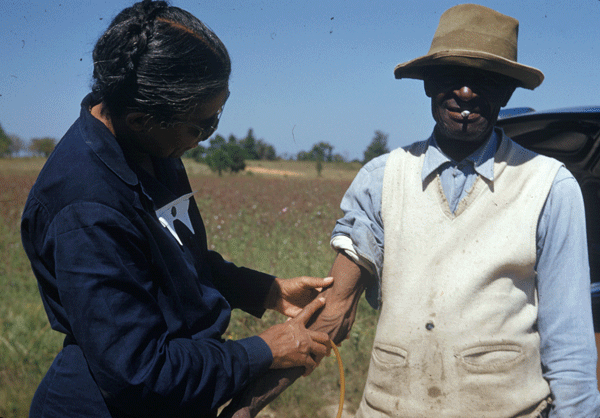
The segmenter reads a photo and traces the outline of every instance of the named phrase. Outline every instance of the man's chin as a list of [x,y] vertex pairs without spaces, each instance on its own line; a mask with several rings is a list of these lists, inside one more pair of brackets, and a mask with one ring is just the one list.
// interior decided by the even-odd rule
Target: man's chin
[[436,138],[440,138],[440,137],[454,141],[466,142],[473,143],[482,143],[489,138],[492,131],[491,129],[483,131],[477,130],[479,131],[459,130],[437,129],[436,132]]

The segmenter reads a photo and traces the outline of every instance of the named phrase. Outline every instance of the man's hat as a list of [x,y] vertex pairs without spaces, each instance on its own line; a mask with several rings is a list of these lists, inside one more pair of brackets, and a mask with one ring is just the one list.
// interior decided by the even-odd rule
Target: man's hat
[[396,79],[404,78],[423,79],[425,71],[428,67],[443,65],[463,66],[485,70],[505,75],[519,81],[519,86],[532,90],[543,82],[544,76],[541,70],[517,63],[517,53],[518,21],[511,17],[502,14],[483,6],[471,4],[463,4],[451,8],[442,14],[428,54],[396,66],[394,72]]

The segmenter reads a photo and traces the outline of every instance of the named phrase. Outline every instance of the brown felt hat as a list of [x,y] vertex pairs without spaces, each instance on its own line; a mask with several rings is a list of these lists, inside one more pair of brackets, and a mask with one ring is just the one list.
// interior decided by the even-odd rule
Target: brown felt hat
[[442,14],[429,51],[426,55],[395,66],[394,74],[397,79],[404,78],[423,79],[425,70],[431,66],[449,65],[470,67],[498,73],[519,80],[519,86],[532,90],[542,83],[544,76],[541,70],[518,63],[517,56],[518,20],[483,6],[472,4],[463,4],[451,8]]

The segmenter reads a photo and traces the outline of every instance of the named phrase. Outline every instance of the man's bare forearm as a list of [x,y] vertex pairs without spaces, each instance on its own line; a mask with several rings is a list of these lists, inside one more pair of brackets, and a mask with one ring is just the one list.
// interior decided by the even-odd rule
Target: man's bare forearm
[[[334,277],[333,285],[324,291],[326,298],[326,305],[310,325],[310,329],[328,333],[331,339],[338,345],[345,339],[354,322],[359,299],[369,278],[368,272],[363,268],[359,266],[341,252],[336,258],[329,275]],[[234,398],[218,417],[220,418],[252,418],[304,373],[304,368],[291,368],[293,369],[272,370],[258,379]]]
[[330,272],[330,276],[334,277],[333,285],[324,292],[326,299],[326,305],[316,318],[314,323],[310,324],[310,329],[326,332],[334,342],[339,345],[346,337],[354,322],[358,303],[365,288],[365,284],[369,277],[368,272],[363,268],[359,266],[343,253],[339,253],[336,258]]

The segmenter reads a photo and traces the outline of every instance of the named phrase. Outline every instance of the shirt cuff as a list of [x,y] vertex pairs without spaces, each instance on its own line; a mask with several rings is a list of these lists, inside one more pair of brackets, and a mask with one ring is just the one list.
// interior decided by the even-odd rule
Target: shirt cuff
[[271,350],[265,341],[260,336],[253,336],[235,341],[243,346],[248,356],[249,374],[249,381],[253,380],[257,377],[265,373],[270,367],[273,362],[273,356]]

